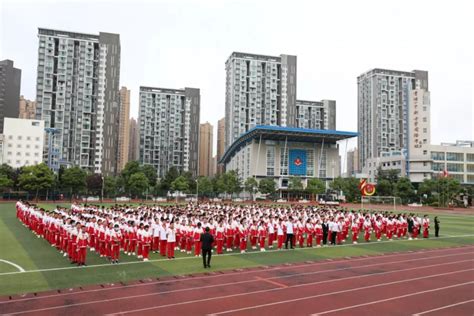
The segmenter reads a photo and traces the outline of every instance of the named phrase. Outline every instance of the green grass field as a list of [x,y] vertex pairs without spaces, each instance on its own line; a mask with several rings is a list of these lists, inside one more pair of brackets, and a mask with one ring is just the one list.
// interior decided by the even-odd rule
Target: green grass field
[[[102,284],[150,278],[156,278],[164,276],[208,272],[202,268],[202,259],[178,253],[175,260],[162,259],[156,254],[151,254],[150,261],[145,263],[133,257],[121,255],[121,265],[111,265],[94,253],[88,252],[87,261],[88,266],[84,268],[75,267],[55,249],[50,246],[45,240],[39,239],[16,219],[14,203],[0,204],[0,295],[9,295],[75,287],[91,284]],[[459,215],[437,214],[441,222],[441,238],[424,240],[407,240],[374,242],[343,246],[319,248],[306,248],[289,251],[250,252],[246,254],[230,253],[220,256],[212,256],[212,271],[297,262],[351,256],[372,255],[393,252],[474,244],[474,215]],[[22,273],[10,262],[19,266],[26,271]],[[53,205],[42,205],[50,209]],[[432,221],[434,215],[430,215]]]

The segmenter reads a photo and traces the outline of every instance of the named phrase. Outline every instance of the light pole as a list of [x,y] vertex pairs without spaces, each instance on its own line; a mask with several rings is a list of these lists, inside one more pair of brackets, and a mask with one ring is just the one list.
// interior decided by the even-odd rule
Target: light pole
[[104,188],[104,184],[105,180],[104,176],[101,174],[102,185],[101,186],[101,203],[103,203]]
[[200,178],[196,178],[196,203],[197,205],[199,200],[197,199],[199,198],[198,193],[199,187],[199,183],[198,179]]

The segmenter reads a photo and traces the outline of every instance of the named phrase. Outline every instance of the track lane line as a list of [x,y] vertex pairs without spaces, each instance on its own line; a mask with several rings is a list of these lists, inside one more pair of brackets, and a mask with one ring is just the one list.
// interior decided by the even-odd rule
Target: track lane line
[[[336,261],[325,261],[323,262],[315,262],[311,264],[303,264],[291,266],[276,266],[276,267],[264,270],[255,270],[229,273],[225,274],[212,275],[189,278],[176,279],[129,285],[118,287],[113,287],[81,291],[77,292],[61,293],[49,295],[32,297],[0,302],[0,305],[5,304],[49,298],[53,298],[72,295],[80,295],[89,293],[93,293],[105,291],[120,290],[128,288],[141,288],[145,286],[149,286],[158,284],[197,280],[224,277],[238,275],[287,270],[317,266],[320,266],[329,264],[333,265]],[[410,256],[414,256],[427,253],[430,254],[442,251],[456,252],[453,254],[448,254],[440,256],[417,258],[393,262],[384,262],[387,264],[391,264],[407,262],[428,259],[434,259],[457,255],[472,254],[473,252],[464,252],[458,253],[455,251],[462,251],[470,248],[474,248],[473,246],[465,246],[467,247],[446,248],[430,250],[424,250],[400,253],[396,253],[385,255],[380,255],[354,259],[349,263],[370,260],[384,259],[391,257]],[[363,266],[350,267],[337,269],[337,271],[358,268]],[[368,267],[374,265],[380,265],[385,263],[383,262],[364,266],[363,267]],[[322,270],[320,272],[335,271],[333,268],[329,270]],[[340,262],[348,262],[345,260],[340,260]],[[295,274],[291,276],[298,276],[301,274]]]
[[[142,294],[90,301],[76,303],[65,305],[58,305],[39,309],[18,311],[10,314],[14,314],[23,313],[44,311],[64,308],[103,303],[123,300],[141,298],[151,296],[196,290],[200,290],[218,287],[249,283],[259,281],[256,279],[249,279],[251,280],[240,281],[221,284],[217,284],[205,286],[200,286],[182,289]],[[390,262],[376,263],[362,266],[323,270],[282,276],[276,276],[265,279],[268,280],[281,279],[304,275],[315,274],[337,271],[348,270],[371,267],[385,264],[389,265],[393,264],[427,260],[450,257],[451,258],[453,254],[441,256],[404,260]],[[344,280],[354,279],[376,275],[383,275],[391,273],[409,271],[418,269],[449,265],[474,261],[474,259],[467,259],[458,261],[434,264],[426,266],[394,270],[377,273],[365,274],[338,279],[326,280],[301,284],[294,286],[288,286],[285,288],[292,287],[297,287],[322,283],[329,283]],[[260,293],[272,290],[260,290],[253,293]],[[470,252],[469,253],[455,254],[458,255],[472,254]],[[278,284],[279,289],[282,289],[281,284]]]
[[272,280],[272,278],[261,278],[263,277],[256,276],[255,278],[260,281],[266,282],[281,288],[286,288],[289,286],[282,283],[278,282]]
[[427,314],[433,312],[449,308],[465,304],[469,303],[474,302],[474,298],[470,300],[464,301],[448,305],[443,306],[433,309],[429,310],[414,314],[411,316],[419,316]]
[[[208,316],[213,316],[238,312],[265,307],[300,301],[316,298],[329,296],[361,290],[380,287],[390,285],[421,280],[424,279],[465,272],[470,271],[474,271],[472,267],[471,269],[467,269],[450,272],[408,279],[377,284],[368,286],[361,287],[345,290],[338,291],[315,295],[303,297],[295,299],[287,300],[276,302],[251,306],[247,307],[208,314]],[[137,310],[123,311],[119,313],[111,314],[108,315],[117,315],[151,310],[163,307],[152,307],[151,308],[139,309]],[[474,281],[470,281],[465,284],[470,284],[474,283]],[[275,290],[281,290],[280,288]],[[399,271],[393,271],[396,272],[401,272]],[[179,304],[173,304],[176,305],[181,305]]]
[[[399,299],[418,295],[428,293],[434,292],[438,291],[467,285],[474,284],[474,280],[469,282],[461,283],[443,287],[427,290],[416,292],[411,293],[407,294],[374,301],[348,306],[341,308],[320,312],[310,315],[313,316],[318,316],[328,314],[345,310],[352,309],[364,306],[376,304],[380,303]],[[420,315],[419,313],[414,315]],[[453,304],[456,305],[458,304]]]

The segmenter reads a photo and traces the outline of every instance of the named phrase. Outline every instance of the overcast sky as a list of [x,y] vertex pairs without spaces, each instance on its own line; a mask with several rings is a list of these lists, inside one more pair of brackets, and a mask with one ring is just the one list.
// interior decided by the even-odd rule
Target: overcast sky
[[[208,121],[216,127],[218,119],[225,115],[225,61],[233,51],[272,55],[289,54],[297,55],[298,70],[297,98],[308,100],[335,99],[337,103],[337,130],[357,131],[357,76],[373,67],[410,71],[414,69],[428,70],[432,109],[431,116],[432,143],[448,142],[460,139],[474,139],[472,95],[473,97],[473,8],[469,1],[379,1],[256,1],[87,1],[42,1],[0,0],[0,59],[12,59],[22,71],[21,93],[31,100],[35,98],[37,55],[37,28],[41,27],[97,34],[101,31],[121,34],[121,84],[131,89],[131,116],[138,117],[138,89],[140,85],[171,88],[195,87],[201,89],[201,122]],[[348,147],[356,146],[351,142]]]

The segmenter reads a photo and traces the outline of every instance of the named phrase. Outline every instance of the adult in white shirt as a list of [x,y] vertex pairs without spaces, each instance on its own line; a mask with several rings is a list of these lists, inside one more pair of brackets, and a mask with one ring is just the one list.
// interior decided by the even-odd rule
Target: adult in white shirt
[[290,246],[292,250],[293,248],[294,230],[293,217],[292,219],[291,215],[286,223],[286,235],[287,233],[285,244],[285,249],[288,249],[288,242],[290,242]]

